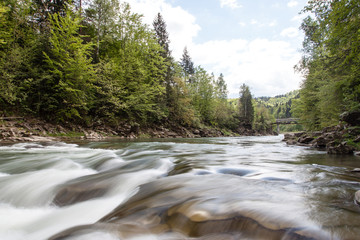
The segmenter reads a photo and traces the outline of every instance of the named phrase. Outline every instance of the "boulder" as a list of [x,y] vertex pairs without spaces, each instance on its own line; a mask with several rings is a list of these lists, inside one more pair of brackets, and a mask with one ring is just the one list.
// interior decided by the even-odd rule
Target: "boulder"
[[196,128],[193,132],[193,134],[198,135],[200,134],[200,131],[197,129]]
[[104,138],[102,135],[94,131],[91,130],[87,132],[85,131],[83,131],[84,134],[86,139],[100,139]]
[[319,148],[326,148],[326,146],[329,142],[329,140],[322,136],[318,137],[318,138],[314,140],[313,145],[314,147]]
[[360,205],[360,190],[358,190],[355,194],[355,203],[359,205]]
[[308,144],[314,140],[314,137],[308,136],[305,135],[305,136],[300,137],[298,141],[300,143],[304,144]]
[[353,154],[354,152],[354,148],[350,146],[347,145],[346,142],[343,142],[339,144],[337,144],[334,142],[330,142],[327,146],[327,153],[330,154],[340,155]]
[[284,139],[281,141],[286,141],[291,139],[291,140],[295,139],[294,134],[291,134],[288,133],[284,134]]
[[296,132],[298,133],[294,133],[294,136],[298,138],[304,135],[306,133],[304,132]]

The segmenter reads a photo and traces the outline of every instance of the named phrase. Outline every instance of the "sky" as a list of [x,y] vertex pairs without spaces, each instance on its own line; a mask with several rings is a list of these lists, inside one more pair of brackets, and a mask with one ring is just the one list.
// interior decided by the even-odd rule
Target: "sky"
[[298,15],[306,4],[308,0],[125,0],[130,4],[132,11],[143,14],[143,22],[151,26],[156,15],[160,12],[166,22],[170,40],[170,48],[175,59],[179,61],[186,46],[195,66],[201,66],[209,73],[214,73],[216,77],[222,73],[227,84],[229,92],[229,98],[235,98],[239,96],[239,87],[244,83],[249,86],[254,97],[280,95],[299,88],[302,80],[302,76],[294,71],[294,66],[300,61],[303,34],[299,28],[304,15]]

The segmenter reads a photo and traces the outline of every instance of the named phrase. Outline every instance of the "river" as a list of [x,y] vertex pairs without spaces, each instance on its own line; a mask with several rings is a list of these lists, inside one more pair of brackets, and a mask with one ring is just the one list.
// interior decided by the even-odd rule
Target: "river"
[[4,144],[0,146],[0,240],[83,239],[98,239],[105,240],[128,239],[134,240],[147,239],[345,239],[360,239],[360,207],[354,203],[354,193],[360,189],[360,173],[351,171],[360,167],[360,156],[331,156],[323,152],[299,146],[287,146],[279,136],[153,140],[136,141],[108,140],[93,142],[65,142]]

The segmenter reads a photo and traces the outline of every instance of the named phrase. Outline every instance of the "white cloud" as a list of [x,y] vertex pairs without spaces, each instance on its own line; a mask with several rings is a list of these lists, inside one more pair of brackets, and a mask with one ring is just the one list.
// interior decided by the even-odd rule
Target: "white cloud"
[[251,19],[250,24],[252,25],[256,25],[258,27],[273,27],[278,25],[278,22],[275,20],[273,20],[269,22],[262,21],[264,22],[259,22],[259,21],[255,19]]
[[271,21],[268,25],[268,26],[273,27],[277,25],[277,21],[275,20]]
[[259,22],[257,20],[253,19],[252,19],[250,23],[253,25],[257,24]]
[[289,7],[296,7],[298,5],[298,1],[294,0],[292,0],[288,2],[287,5]]
[[164,0],[127,0],[131,7],[134,12],[140,13],[144,15],[143,21],[151,26],[156,15],[160,12],[164,19],[167,25],[167,31],[169,32],[170,42],[171,40],[170,46],[173,51],[173,56],[177,59],[179,59],[185,46],[191,45],[193,38],[196,37],[201,28],[196,22],[196,18],[188,12],[183,9],[179,6],[175,7],[168,3]]
[[[196,65],[200,65],[205,68],[209,73],[214,72],[217,76],[221,73],[223,73],[228,86],[230,97],[238,97],[239,87],[242,83],[248,84],[252,92],[255,96],[272,96],[285,93],[299,87],[300,77],[294,73],[293,68],[300,58],[300,54],[286,42],[282,41],[271,41],[267,39],[257,39],[253,40],[237,39],[218,41],[209,41],[199,44],[195,44],[193,40],[197,35],[201,28],[196,22],[196,18],[188,12],[180,7],[175,7],[163,0],[128,0],[135,12],[144,13],[144,22],[151,24],[158,12],[161,12],[167,24],[167,28],[171,41],[170,46],[173,50],[173,55],[175,59],[179,60],[182,54],[183,48],[187,46],[191,57]],[[281,34],[285,36],[293,36],[290,31],[285,29]],[[259,22],[254,19],[250,23],[259,25]],[[271,22],[264,26],[269,26],[277,22]]]
[[229,41],[211,41],[201,44],[192,46],[189,50],[193,57],[195,63],[201,63],[208,71],[213,72],[217,75],[223,73],[228,86],[230,97],[238,97],[239,88],[242,83],[249,85],[252,93],[256,96],[272,96],[285,93],[292,90],[299,88],[300,80],[300,76],[295,74],[293,68],[300,58],[300,54],[296,50],[291,47],[289,43],[282,41],[271,41],[267,39],[257,39],[250,41],[239,39],[234,39]]
[[222,8],[225,7],[230,7],[232,9],[240,8],[242,7],[238,2],[237,0],[220,0],[220,4]]
[[239,25],[243,27],[247,26],[246,25],[246,23],[244,22],[239,22]]
[[279,34],[284,37],[294,38],[298,36],[299,36],[299,30],[297,28],[293,27],[290,27],[285,29]]
[[295,15],[291,20],[293,22],[302,22],[304,18],[305,19],[308,15],[306,14],[297,14],[299,15]]

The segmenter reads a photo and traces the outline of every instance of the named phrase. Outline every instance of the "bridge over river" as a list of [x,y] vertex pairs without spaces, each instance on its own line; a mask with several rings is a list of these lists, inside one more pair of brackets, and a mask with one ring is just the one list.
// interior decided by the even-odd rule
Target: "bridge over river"
[[276,119],[275,123],[272,123],[273,125],[276,124],[277,126],[277,130],[278,134],[280,132],[279,127],[280,125],[289,124],[298,124],[299,122],[299,118],[284,118],[280,119]]

